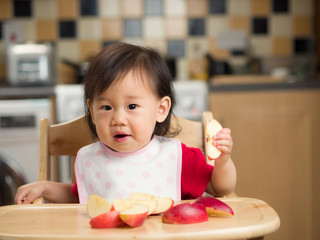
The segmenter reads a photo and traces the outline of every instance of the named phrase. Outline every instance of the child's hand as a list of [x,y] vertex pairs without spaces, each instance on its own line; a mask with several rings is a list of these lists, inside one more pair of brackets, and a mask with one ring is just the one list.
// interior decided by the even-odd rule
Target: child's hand
[[35,182],[33,183],[27,184],[19,187],[16,194],[15,199],[15,203],[18,204],[29,204],[33,202],[36,199],[42,196],[45,189],[43,182]]
[[218,132],[213,138],[214,142],[212,143],[221,151],[221,155],[215,160],[215,164],[217,162],[221,162],[221,163],[226,161],[231,160],[230,156],[233,144],[232,138],[231,135],[231,130],[228,128],[224,128]]

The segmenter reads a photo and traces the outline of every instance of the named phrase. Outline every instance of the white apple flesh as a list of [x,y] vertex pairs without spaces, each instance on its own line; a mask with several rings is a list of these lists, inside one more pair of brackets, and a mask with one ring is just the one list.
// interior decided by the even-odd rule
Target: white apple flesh
[[87,209],[88,215],[92,218],[99,216],[99,215],[110,211],[112,207],[112,204],[106,199],[98,195],[94,194],[90,195],[87,201]]
[[231,217],[234,216],[234,213],[231,207],[222,201],[213,197],[206,196],[202,196],[202,197],[197,198],[195,202],[196,203],[202,204],[205,208],[209,216]]
[[211,119],[207,124],[206,129],[206,141],[205,141],[207,152],[207,156],[209,160],[213,160],[219,157],[221,153],[221,152],[213,143],[213,137],[223,128],[220,123],[216,120],[215,119]]
[[208,215],[205,208],[202,204],[196,203],[184,203],[175,206],[171,208],[162,215],[162,222],[172,224],[187,224],[198,223],[208,221]]

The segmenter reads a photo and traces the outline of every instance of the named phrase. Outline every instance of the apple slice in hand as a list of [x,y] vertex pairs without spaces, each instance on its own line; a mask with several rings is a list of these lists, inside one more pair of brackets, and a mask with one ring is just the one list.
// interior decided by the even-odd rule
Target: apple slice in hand
[[93,218],[99,215],[110,211],[112,207],[112,204],[106,199],[98,195],[94,194],[90,195],[87,201],[87,209],[88,215],[92,218]]
[[206,209],[208,215],[211,216],[230,217],[234,216],[234,213],[231,207],[225,203],[220,200],[213,197],[207,196],[204,196],[197,198],[195,202],[196,203],[202,204]]
[[114,228],[126,226],[126,223],[123,222],[120,217],[120,212],[118,211],[111,211],[104,213],[97,216],[91,219],[90,222],[89,222],[92,228]]
[[213,137],[223,128],[220,123],[217,120],[213,119],[212,119],[207,123],[206,128],[206,142],[207,156],[209,160],[213,160],[219,157],[221,153],[221,152],[213,143]]
[[131,207],[124,210],[120,211],[120,217],[123,222],[132,227],[136,227],[141,226],[144,222],[148,215],[148,207],[144,205],[138,204],[133,204]]
[[198,223],[208,221],[208,215],[205,208],[202,204],[196,203],[184,203],[175,206],[171,208],[162,215],[162,222],[172,224],[187,224]]

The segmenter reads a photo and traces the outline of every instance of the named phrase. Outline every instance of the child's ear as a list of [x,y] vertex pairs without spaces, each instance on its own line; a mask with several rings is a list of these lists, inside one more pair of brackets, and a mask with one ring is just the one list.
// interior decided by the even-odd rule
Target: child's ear
[[93,112],[92,108],[93,108],[92,104],[88,98],[87,100],[87,106],[90,112],[91,119],[93,123],[94,124],[95,124]]
[[167,118],[169,111],[171,107],[171,101],[170,97],[166,96],[160,100],[159,108],[158,106],[157,118],[157,122],[161,123],[162,122]]

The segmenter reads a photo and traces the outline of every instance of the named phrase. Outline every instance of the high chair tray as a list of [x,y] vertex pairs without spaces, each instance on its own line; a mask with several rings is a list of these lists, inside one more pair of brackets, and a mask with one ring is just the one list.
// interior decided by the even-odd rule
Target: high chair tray
[[219,198],[225,202],[233,209],[235,216],[228,218],[210,217],[209,221],[201,223],[181,225],[164,224],[161,220],[161,215],[153,216],[149,216],[141,227],[133,228],[129,227],[108,229],[92,229],[89,224],[90,218],[87,214],[86,205],[80,204],[51,204],[29,205],[11,205],[0,207],[0,239],[117,239],[213,239],[242,239],[262,237],[275,231],[280,227],[280,220],[277,214],[268,204],[261,200],[249,198],[233,197],[231,198]]

